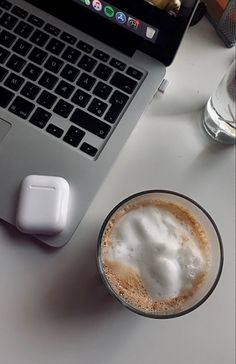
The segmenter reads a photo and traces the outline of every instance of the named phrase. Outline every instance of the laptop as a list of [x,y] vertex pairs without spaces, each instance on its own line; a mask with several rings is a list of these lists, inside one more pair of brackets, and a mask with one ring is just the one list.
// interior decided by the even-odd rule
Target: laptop
[[104,178],[146,107],[151,101],[164,77],[166,68],[172,62],[198,3],[197,0],[72,0],[49,1],[37,0],[0,0],[0,218],[11,224],[15,225],[18,200],[21,181],[28,175],[47,175],[64,177],[70,185],[70,205],[67,226],[61,233],[49,236],[45,235],[36,236],[39,240],[53,247],[61,247],[69,241],[79,224]]

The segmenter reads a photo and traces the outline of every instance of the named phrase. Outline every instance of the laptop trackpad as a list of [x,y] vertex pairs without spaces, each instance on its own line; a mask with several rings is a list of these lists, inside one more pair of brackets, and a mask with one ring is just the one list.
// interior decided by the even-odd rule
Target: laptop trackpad
[[0,119],[0,142],[2,141],[9,131],[11,127],[11,124],[7,122],[3,121],[5,120]]

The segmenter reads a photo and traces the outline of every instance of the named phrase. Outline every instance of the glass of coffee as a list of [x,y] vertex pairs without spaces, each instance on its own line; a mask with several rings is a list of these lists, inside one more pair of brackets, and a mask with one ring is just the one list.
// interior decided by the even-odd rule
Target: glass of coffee
[[183,315],[192,311],[202,304],[208,298],[215,288],[219,280],[223,264],[223,250],[221,237],[215,223],[209,214],[197,203],[190,198],[179,193],[163,190],[151,190],[141,192],[131,196],[119,203],[108,215],[103,224],[98,238],[97,255],[98,269],[106,286],[113,296],[127,308],[143,316],[154,318],[171,318]]

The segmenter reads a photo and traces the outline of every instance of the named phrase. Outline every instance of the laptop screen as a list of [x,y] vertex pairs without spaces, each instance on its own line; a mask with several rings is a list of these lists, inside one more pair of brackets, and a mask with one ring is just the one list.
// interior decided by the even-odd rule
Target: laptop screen
[[[108,0],[109,2],[101,0],[72,0],[75,2],[89,9],[98,15],[103,17],[118,25],[123,28],[136,34],[154,43],[158,35],[159,29],[153,26],[138,18],[133,16],[133,14],[126,11],[113,5],[113,2]],[[150,6],[150,2],[143,5],[146,6]],[[173,13],[174,16],[177,13]]]
[[[174,28],[178,28],[183,20],[183,15],[187,16],[185,7],[187,1],[181,0],[138,0],[134,1],[126,0],[110,0],[106,1],[102,0],[72,0],[76,3],[92,11],[98,15],[107,19],[119,26],[153,43],[158,43],[161,38],[165,37],[166,41],[171,34]],[[133,15],[137,13],[137,17]]]
[[44,0],[28,0],[28,1],[77,27],[95,37],[131,56],[137,49],[157,59],[167,66],[171,63],[174,57],[198,3],[198,0],[60,0],[60,2],[53,0],[48,1]]

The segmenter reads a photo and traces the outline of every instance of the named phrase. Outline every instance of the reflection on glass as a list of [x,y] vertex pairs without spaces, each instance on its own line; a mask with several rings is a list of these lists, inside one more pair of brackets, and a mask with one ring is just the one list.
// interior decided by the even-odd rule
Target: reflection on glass
[[181,5],[181,1],[179,0],[143,0],[153,5],[154,6],[158,7],[160,9],[168,11],[173,11],[178,12],[179,10]]

